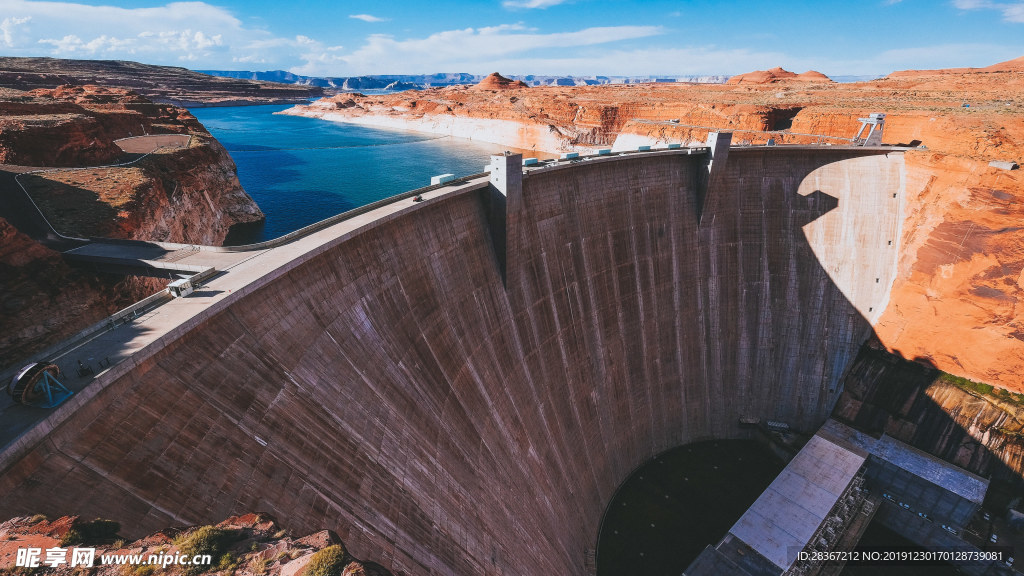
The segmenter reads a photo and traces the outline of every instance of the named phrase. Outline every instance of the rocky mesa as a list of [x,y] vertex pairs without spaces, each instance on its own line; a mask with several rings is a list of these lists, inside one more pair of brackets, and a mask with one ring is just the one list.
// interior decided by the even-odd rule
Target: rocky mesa
[[[343,576],[391,576],[391,572],[374,562],[360,560],[351,554],[338,534],[329,529],[302,536],[295,536],[279,527],[275,519],[265,514],[246,514],[231,517],[215,525],[169,528],[133,541],[126,541],[117,534],[121,526],[115,521],[102,519],[88,520],[73,515],[50,520],[44,516],[16,517],[0,523],[0,566],[16,565],[18,551],[40,550],[37,566],[21,568],[27,574],[41,571],[56,576],[78,576],[86,571],[93,576],[119,576],[161,573],[192,575],[217,573],[244,576],[318,576],[324,574],[339,574]],[[75,548],[92,551],[91,568],[70,565]],[[190,564],[195,557],[209,557],[210,563]],[[47,550],[56,550],[49,564]]]
[[1020,171],[990,166],[990,161],[1024,161],[1024,58],[984,68],[902,72],[875,81],[841,84],[813,71],[798,75],[780,68],[737,76],[725,85],[667,83],[564,87],[513,87],[493,77],[475,87],[450,87],[382,95],[339,95],[283,112],[335,121],[408,129],[485,140],[523,149],[553,152],[602,148],[633,149],[638,145],[698,144],[713,130],[733,130],[733,144],[763,145],[771,138],[778,144],[848,144],[859,128],[858,118],[874,112],[887,113],[884,143],[916,148],[906,154],[907,194],[899,271],[888,307],[875,328],[883,345],[907,358],[924,358],[941,370],[1016,391],[1024,391],[1024,322],[1018,304],[1024,303],[1024,229],[1020,226],[1024,188]]
[[778,67],[765,71],[756,71],[731,77],[726,83],[731,85],[746,84],[765,84],[786,81],[819,82],[832,82],[832,80],[822,73],[813,70],[798,74],[786,70],[780,67]]

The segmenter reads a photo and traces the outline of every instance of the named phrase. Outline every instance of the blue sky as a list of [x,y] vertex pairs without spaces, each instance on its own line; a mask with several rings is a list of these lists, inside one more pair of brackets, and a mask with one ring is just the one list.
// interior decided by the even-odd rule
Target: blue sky
[[0,0],[0,55],[138,60],[146,63],[185,66],[192,69],[285,70],[308,75],[412,74],[436,72],[643,75],[731,74],[779,66],[798,72],[813,69],[832,75],[884,74],[897,69],[984,66],[1024,55],[1024,0],[830,0],[779,2],[688,0],[479,0],[286,2],[266,0],[217,0],[185,2],[111,0],[71,2]]

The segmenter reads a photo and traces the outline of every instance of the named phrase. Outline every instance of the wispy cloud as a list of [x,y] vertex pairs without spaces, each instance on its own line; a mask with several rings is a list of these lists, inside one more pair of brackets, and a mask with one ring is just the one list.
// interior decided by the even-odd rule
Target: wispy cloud
[[514,9],[545,9],[549,7],[564,3],[568,0],[505,0],[502,4],[505,8]]
[[76,3],[23,0],[0,0],[3,16],[0,26],[0,45],[7,56],[50,56],[68,58],[111,58],[136,60],[156,64],[185,64],[194,68],[225,68],[229,62],[264,64],[268,67],[288,67],[304,61],[302,55],[330,53],[327,45],[305,36],[279,37],[266,30],[247,27],[227,9],[198,1],[176,2],[145,8],[124,8],[112,6],[94,6]]
[[[601,45],[662,34],[663,28],[656,26],[627,26],[595,27],[574,31],[541,34],[518,23],[505,25],[444,31],[422,38],[398,39],[390,35],[378,34],[369,36],[364,45],[347,54],[332,54],[331,64],[345,63],[346,73],[356,74],[389,73],[408,73],[426,70],[444,70],[478,72],[493,71],[494,62],[512,62],[525,57],[535,51],[576,48]],[[323,68],[324,62],[307,58],[307,63],[292,70],[297,73],[314,75],[326,73]],[[516,70],[524,70],[522,66],[516,65]]]
[[988,0],[953,0],[953,5],[962,10],[968,10],[988,8],[992,8],[995,4]]
[[[492,71],[495,62],[542,61],[547,51],[568,50],[563,56],[582,50],[596,55],[624,41],[663,34],[660,26],[611,26],[542,33],[518,23],[440,31],[423,37],[397,37],[375,33],[349,49],[318,38],[303,35],[281,37],[266,29],[250,27],[226,8],[199,1],[176,2],[145,8],[127,8],[32,0],[0,0],[4,10],[0,20],[0,45],[5,55],[131,59],[156,64],[181,64],[200,69],[236,67],[282,68],[301,73],[338,76],[345,75],[453,70],[477,72]],[[383,21],[382,16],[354,13],[353,18],[368,22]],[[537,0],[538,5],[554,0]]]
[[354,14],[349,16],[349,18],[371,23],[384,22],[391,19],[379,17],[368,14]]
[[965,11],[976,10],[995,10],[1002,13],[1002,19],[1007,22],[1018,23],[1024,23],[1024,2],[999,3],[988,0],[953,0],[953,5],[957,8]]
[[0,39],[5,47],[14,47],[16,42],[15,38],[20,29],[31,20],[31,17],[24,17],[20,18],[14,17],[6,17],[0,24]]
[[[362,39],[353,38],[343,47],[333,38],[302,35],[284,37],[240,19],[227,9],[200,1],[176,2],[144,8],[127,8],[32,0],[0,0],[0,52],[7,56],[50,56],[68,58],[117,58],[156,64],[186,65],[196,69],[286,69],[296,73],[326,76],[439,72],[489,73],[496,70],[511,74],[663,74],[667,75],[732,74],[778,66],[798,71],[813,69],[829,74],[874,74],[909,68],[983,66],[1024,54],[1024,41],[923,46],[837,57],[822,54],[796,55],[767,48],[728,48],[712,45],[688,45],[683,41],[659,43],[657,36],[669,37],[662,26],[621,25],[540,32],[521,23],[454,29],[414,35],[373,34]],[[1024,21],[1024,0],[956,0],[954,5],[963,10],[999,10],[991,14],[1013,21]],[[759,36],[745,39],[761,46],[778,45],[773,42],[754,42]]]
[[966,67],[983,67],[1002,61],[1019,57],[1024,50],[1024,45],[1003,45],[980,43],[951,43],[886,50],[854,60],[825,63],[828,67],[825,71],[831,70],[842,74],[862,74],[885,73],[899,70],[914,69],[928,69]]

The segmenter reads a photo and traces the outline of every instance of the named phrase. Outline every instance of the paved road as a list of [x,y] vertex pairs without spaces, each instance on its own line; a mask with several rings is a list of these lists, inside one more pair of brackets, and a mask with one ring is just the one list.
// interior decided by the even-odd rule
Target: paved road
[[[317,249],[361,227],[385,220],[387,216],[410,208],[427,206],[437,197],[463,192],[487,184],[486,176],[461,185],[443,188],[423,194],[424,202],[417,203],[410,199],[399,200],[362,214],[357,215],[292,242],[274,248],[248,252],[218,252],[198,250],[195,254],[182,257],[180,261],[207,264],[216,262],[217,271],[222,271],[189,297],[175,299],[126,322],[120,322],[86,340],[47,358],[59,365],[64,376],[61,382],[74,391],[81,391],[97,377],[151,343],[193,320],[202,313],[240,290],[264,280],[271,271],[294,262],[302,255]],[[55,411],[13,404],[6,394],[0,394],[0,454],[4,452],[43,419],[54,415]],[[153,258],[170,258],[176,255],[157,246],[139,246],[133,254]],[[78,360],[93,369],[95,375],[77,376]],[[94,245],[86,247],[101,253],[112,245]],[[0,378],[0,385],[7,386],[7,380]]]
[[205,268],[214,268],[218,270],[225,270],[244,260],[252,257],[255,252],[224,252],[208,250],[201,246],[162,244],[137,241],[135,242],[94,242],[63,252],[66,258],[76,261],[93,263],[101,267],[105,264],[137,268],[149,268],[192,275]]

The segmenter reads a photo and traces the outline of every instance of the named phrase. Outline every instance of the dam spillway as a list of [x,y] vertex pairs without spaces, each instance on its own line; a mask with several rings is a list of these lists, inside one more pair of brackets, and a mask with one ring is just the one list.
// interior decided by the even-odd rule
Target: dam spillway
[[884,307],[896,270],[904,181],[902,152],[882,148],[734,147],[709,177],[707,156],[670,151],[579,161],[525,172],[518,187],[500,203],[493,185],[481,180],[396,209],[270,267],[253,258],[247,282],[93,381],[89,393],[63,407],[0,459],[0,511],[6,514],[67,511],[118,519],[137,535],[173,524],[211,522],[236,512],[267,511],[296,531],[333,527],[359,557],[374,558],[397,574],[584,574],[584,557],[595,545],[601,517],[617,486],[642,462],[670,448],[695,440],[744,437],[740,418],[773,419],[810,432],[825,421],[838,395],[840,378]]

